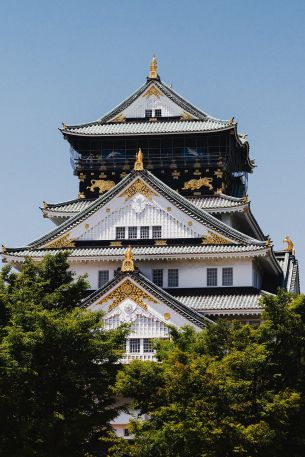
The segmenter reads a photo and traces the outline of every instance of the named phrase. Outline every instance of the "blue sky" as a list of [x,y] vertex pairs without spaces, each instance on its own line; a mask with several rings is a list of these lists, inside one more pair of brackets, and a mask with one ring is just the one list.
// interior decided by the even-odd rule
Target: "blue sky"
[[305,71],[305,1],[259,0],[214,1],[198,0],[157,0],[153,2],[144,0],[36,1],[3,0],[0,4],[0,98],[1,152],[0,211],[0,242],[10,247],[24,245],[50,229],[52,223],[42,218],[39,208],[43,200],[54,202],[68,200],[77,197],[78,183],[70,167],[68,146],[57,129],[62,121],[73,124],[94,120],[124,99],[145,80],[152,54],[157,53],[161,78],[197,106],[214,116],[227,119],[234,115],[239,124],[239,131],[249,133],[251,158],[255,158],[257,167],[249,179],[249,194],[254,214],[266,234],[270,234],[277,248],[283,248],[282,240],[287,233],[294,240],[303,279],[305,267],[304,173]]

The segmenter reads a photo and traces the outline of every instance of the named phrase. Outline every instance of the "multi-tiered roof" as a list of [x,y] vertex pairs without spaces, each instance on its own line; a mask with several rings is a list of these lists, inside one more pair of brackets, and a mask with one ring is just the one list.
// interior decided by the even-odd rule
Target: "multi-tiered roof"
[[[78,199],[55,204],[45,203],[42,208],[44,217],[50,218],[57,227],[22,248],[3,248],[3,259],[19,268],[27,256],[37,260],[47,254],[68,251],[71,268],[83,273],[88,268],[117,268],[130,244],[138,270],[118,272],[104,287],[94,287],[83,306],[98,307],[104,302],[112,313],[111,305],[102,297],[135,296],[146,313],[153,306],[161,306],[154,319],[159,319],[162,306],[167,310],[165,314],[177,316],[172,320],[163,318],[163,324],[181,325],[190,322],[199,327],[205,324],[205,316],[231,315],[257,317],[261,311],[260,298],[263,294],[274,293],[280,286],[292,292],[299,292],[298,267],[290,239],[286,237],[287,249],[279,252],[274,251],[269,237],[265,236],[252,213],[247,195],[247,173],[252,171],[254,162],[249,159],[249,145],[245,136],[239,134],[235,120],[223,121],[215,119],[193,106],[161,81],[157,71],[156,59],[152,60],[149,76],[144,85],[112,111],[95,122],[76,126],[64,125],[61,131],[71,146],[74,170],[80,181],[80,194]],[[166,262],[186,268],[193,265],[217,265],[224,261],[228,265],[251,263],[253,270],[261,279],[255,283],[242,284],[242,279],[235,287],[209,287],[203,286],[161,287],[154,284],[141,272],[141,268]],[[115,230],[117,225],[136,226],[140,220],[141,226],[164,225],[159,235],[118,239]]]
[[63,125],[61,131],[64,137],[70,144],[74,170],[80,181],[80,198],[96,197],[121,180],[132,169],[135,151],[141,148],[144,154],[147,168],[171,187],[186,196],[197,195],[212,195],[216,192],[225,192],[230,196],[241,197],[246,195],[247,173],[252,171],[254,164],[249,157],[249,145],[245,135],[238,133],[237,124],[233,118],[226,120],[217,119],[198,109],[175,92],[171,87],[162,82],[157,72],[157,61],[153,60],[149,76],[144,84],[129,97],[107,114],[96,121],[78,125]]

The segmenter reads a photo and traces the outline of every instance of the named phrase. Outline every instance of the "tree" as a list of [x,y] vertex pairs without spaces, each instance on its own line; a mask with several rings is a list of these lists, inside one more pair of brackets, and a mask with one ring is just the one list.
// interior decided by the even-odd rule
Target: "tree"
[[112,389],[119,366],[118,361],[121,355],[127,329],[121,328],[115,331],[104,331],[101,325],[101,315],[76,307],[85,295],[87,284],[85,278],[74,279],[68,268],[67,255],[59,254],[55,256],[48,256],[38,264],[27,259],[21,273],[14,273],[7,266],[3,269],[0,281],[0,313],[1,317],[0,340],[0,454],[4,456],[17,457],[37,456],[41,457],[90,456],[101,455],[101,445],[99,440],[110,428],[109,422],[117,413],[113,405]]
[[127,447],[122,442],[115,445],[109,455],[124,455],[140,457],[158,456],[193,457],[227,457],[231,456],[264,457],[300,457],[305,455],[305,356],[305,296],[296,296],[280,291],[277,296],[264,297],[264,320],[261,326],[252,326],[220,321],[197,333],[187,327],[179,331],[173,329],[171,341],[159,342],[157,354],[161,363],[135,361],[118,374],[117,390],[126,396],[134,398],[134,406],[151,417],[146,421],[133,421],[132,428],[135,437],[133,445]]

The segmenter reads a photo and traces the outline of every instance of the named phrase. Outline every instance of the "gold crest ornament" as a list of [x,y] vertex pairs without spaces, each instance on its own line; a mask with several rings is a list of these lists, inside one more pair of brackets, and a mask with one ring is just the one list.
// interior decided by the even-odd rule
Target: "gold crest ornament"
[[154,54],[150,64],[150,69],[149,78],[152,79],[156,79],[158,78],[157,67],[157,60],[155,55]]
[[125,257],[122,263],[121,271],[124,272],[132,272],[135,270],[133,256],[132,250],[130,244],[125,253],[124,255]]
[[144,169],[143,162],[143,154],[141,149],[140,147],[136,156],[136,160],[134,166],[134,170],[136,171],[140,171]]
[[294,249],[294,244],[288,235],[286,235],[286,236],[283,241],[283,242],[287,244],[287,245],[285,249],[287,251],[293,253]]
[[112,300],[112,302],[109,306],[108,310],[109,312],[119,305],[123,301],[128,298],[135,302],[138,306],[147,311],[148,307],[144,300],[144,299],[152,303],[158,304],[158,301],[156,300],[131,281],[128,279],[117,287],[117,288],[101,299],[98,304],[102,304]]

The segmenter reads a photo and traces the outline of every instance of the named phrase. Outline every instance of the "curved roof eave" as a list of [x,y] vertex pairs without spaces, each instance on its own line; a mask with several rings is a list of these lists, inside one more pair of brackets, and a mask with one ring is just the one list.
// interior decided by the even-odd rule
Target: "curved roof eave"
[[103,206],[126,186],[139,176],[166,198],[170,199],[183,211],[189,214],[208,226],[212,230],[218,232],[229,239],[244,243],[263,244],[263,242],[250,237],[228,226],[210,214],[203,210],[198,209],[182,196],[178,194],[147,170],[142,171],[133,171],[109,191],[92,202],[89,206],[73,216],[45,235],[27,245],[29,247],[38,247],[56,238],[61,234],[65,233],[74,226],[80,223],[84,218],[88,216],[91,211],[94,211]]

